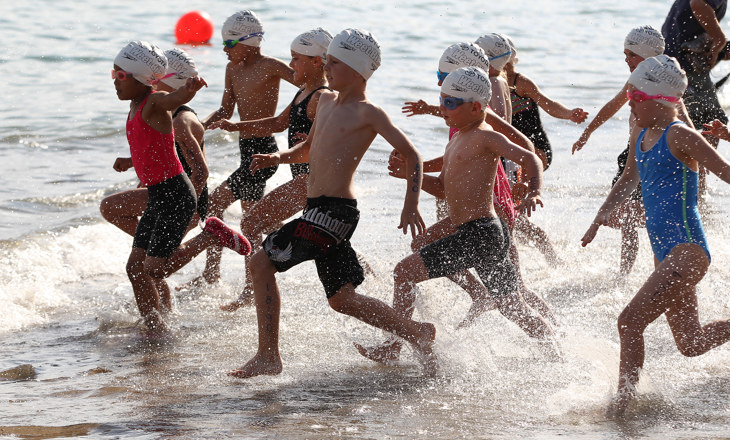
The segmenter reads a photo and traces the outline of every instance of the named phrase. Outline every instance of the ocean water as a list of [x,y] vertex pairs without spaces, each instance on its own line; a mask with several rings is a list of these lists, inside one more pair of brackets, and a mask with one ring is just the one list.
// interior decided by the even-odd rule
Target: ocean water
[[[178,294],[170,324],[177,336],[173,342],[153,347],[139,337],[138,314],[124,268],[132,240],[102,220],[97,208],[103,196],[135,186],[134,174],[113,172],[113,159],[129,152],[123,129],[128,104],[117,100],[109,74],[115,54],[131,39],[145,39],[167,48],[174,46],[173,26],[180,15],[195,8],[209,12],[217,28],[211,46],[187,47],[210,86],[191,102],[201,116],[214,111],[221,101],[225,62],[218,30],[227,16],[244,7],[256,11],[266,26],[265,53],[289,61],[289,42],[302,31],[321,26],[335,33],[348,26],[371,30],[381,42],[384,63],[368,84],[368,95],[391,115],[428,159],[442,153],[448,130],[439,118],[402,116],[402,102],[421,98],[437,102],[436,63],[445,46],[491,32],[509,33],[519,49],[518,71],[533,78],[548,95],[570,106],[582,106],[592,116],[621,87],[629,72],[623,61],[623,38],[630,28],[645,23],[660,27],[671,2],[537,0],[472,3],[362,1],[325,3],[305,1],[105,2],[64,1],[0,2],[0,76],[3,104],[0,108],[0,145],[3,182],[0,191],[0,438],[198,439],[243,438],[527,438],[540,439],[727,438],[730,413],[730,345],[690,360],[679,355],[663,317],[647,329],[647,357],[638,402],[622,421],[604,415],[616,385],[618,365],[617,316],[651,271],[652,257],[644,230],[640,234],[640,252],[634,271],[625,279],[618,277],[619,231],[602,229],[595,243],[583,249],[579,241],[608,191],[617,155],[626,144],[628,111],[624,109],[594,134],[584,150],[572,157],[569,150],[583,128],[542,114],[554,151],[554,163],[545,175],[544,206],[532,219],[547,232],[564,264],[552,268],[535,248],[518,241],[526,283],[550,304],[561,323],[557,329],[565,358],[563,363],[547,363],[530,339],[494,311],[486,314],[468,329],[455,330],[470,304],[467,295],[443,279],[422,283],[416,318],[436,324],[441,374],[425,379],[416,360],[407,351],[399,365],[386,368],[359,357],[351,342],[369,344],[382,340],[382,333],[330,310],[312,264],[304,264],[278,277],[282,291],[281,342],[284,370],[280,376],[235,380],[224,374],[252,357],[257,345],[254,308],[224,314],[217,306],[236,297],[243,283],[243,258],[225,251],[222,281],[209,289]],[[364,159],[355,180],[363,218],[353,241],[375,270],[359,291],[391,303],[393,266],[409,252],[409,240],[396,228],[406,186],[387,177],[388,145],[378,137]],[[698,290],[702,322],[730,317],[729,187],[714,177],[709,180],[709,212],[704,218],[713,264]],[[205,134],[213,188],[239,165],[235,136],[216,131]],[[174,287],[201,273],[204,262],[201,256],[169,279]],[[424,194],[420,209],[429,224],[435,220],[433,197]],[[294,95],[294,87],[283,85],[279,107],[283,109]],[[234,206],[226,212],[226,221],[236,226],[241,210]],[[269,187],[288,180],[288,169],[282,166]],[[730,63],[717,67],[717,78],[730,71]]]

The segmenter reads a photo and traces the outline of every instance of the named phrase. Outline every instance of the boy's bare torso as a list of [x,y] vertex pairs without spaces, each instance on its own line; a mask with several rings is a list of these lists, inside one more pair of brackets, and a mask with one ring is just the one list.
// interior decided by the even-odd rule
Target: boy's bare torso
[[271,57],[263,56],[251,63],[243,62],[236,64],[230,63],[227,68],[230,85],[238,112],[241,121],[255,120],[269,117],[275,114],[278,100],[281,77],[279,72],[282,62]]
[[376,111],[376,107],[367,100],[340,102],[337,94],[322,95],[317,111],[316,127],[309,153],[310,174],[308,180],[308,197],[328,196],[354,199],[353,180],[354,174],[363,156],[376,136],[376,132],[369,123],[368,113]]
[[493,205],[493,188],[499,157],[491,153],[487,144],[495,134],[486,123],[482,123],[478,128],[456,134],[447,145],[444,156],[444,162],[440,178],[444,186],[445,195],[449,208],[449,213],[452,223],[457,226],[475,219],[487,217],[497,217]]

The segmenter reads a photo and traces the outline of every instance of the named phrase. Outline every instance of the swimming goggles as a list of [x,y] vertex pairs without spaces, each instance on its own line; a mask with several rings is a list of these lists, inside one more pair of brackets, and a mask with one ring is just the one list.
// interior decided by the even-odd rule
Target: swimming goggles
[[631,92],[627,90],[627,98],[636,102],[636,103],[640,103],[644,102],[648,100],[663,100],[667,101],[671,103],[677,103],[681,100],[677,97],[658,95],[649,95],[639,90],[635,90]]
[[440,82],[446,81],[445,80],[448,75],[448,73],[442,72],[439,70],[436,72],[438,80]]
[[259,37],[263,37],[264,33],[262,32],[256,32],[240,37],[239,39],[231,40],[227,40],[223,41],[223,43],[224,47],[230,49],[234,47],[238,43],[246,40],[252,38]]
[[112,69],[111,72],[111,78],[113,79],[117,79],[121,81],[123,81],[129,78],[133,78],[133,74],[130,72]]
[[473,100],[466,100],[461,98],[451,97],[440,97],[440,102],[442,106],[448,110],[453,110],[457,108],[466,102],[473,102]]

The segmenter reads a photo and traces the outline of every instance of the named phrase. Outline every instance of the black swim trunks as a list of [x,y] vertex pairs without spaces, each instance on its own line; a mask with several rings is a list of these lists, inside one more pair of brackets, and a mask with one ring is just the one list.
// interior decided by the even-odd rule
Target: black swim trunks
[[186,174],[183,173],[155,185],[148,187],[148,204],[138,224],[133,241],[133,247],[145,249],[147,256],[165,258],[170,256],[183,240],[196,209],[196,194],[193,186]]
[[251,163],[253,154],[266,154],[273,153],[278,151],[278,147],[273,136],[270,137],[239,139],[239,145],[241,157],[240,167],[230,175],[227,181],[230,188],[237,200],[250,201],[257,201],[263,198],[266,181],[273,176],[278,168],[277,166],[261,169],[252,174],[249,168]]
[[351,282],[355,288],[364,281],[364,272],[351,245],[350,240],[359,220],[359,212],[356,200],[322,196],[307,199],[307,204],[301,217],[288,223],[265,239],[262,246],[277,271],[284,272],[302,262],[314,259],[319,278],[323,285],[328,299],[334,296],[341,287]]
[[514,267],[509,258],[510,237],[507,225],[501,220],[497,218],[481,218],[457,226],[457,232],[427,245],[419,251],[430,278],[436,278],[459,273],[473,267],[492,297],[498,297],[518,292],[518,279]]
[[696,129],[702,129],[703,125],[708,123],[717,118],[726,125],[728,122],[728,118],[719,102],[715,85],[710,76],[709,72],[687,72],[688,86],[683,98],[688,114]]

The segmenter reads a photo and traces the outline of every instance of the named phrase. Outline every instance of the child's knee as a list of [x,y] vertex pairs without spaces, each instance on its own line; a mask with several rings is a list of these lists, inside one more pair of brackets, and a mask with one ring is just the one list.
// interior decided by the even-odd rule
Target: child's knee
[[162,279],[166,278],[168,274],[166,273],[164,262],[154,261],[150,261],[149,259],[144,262],[144,273],[148,276],[155,279]]

